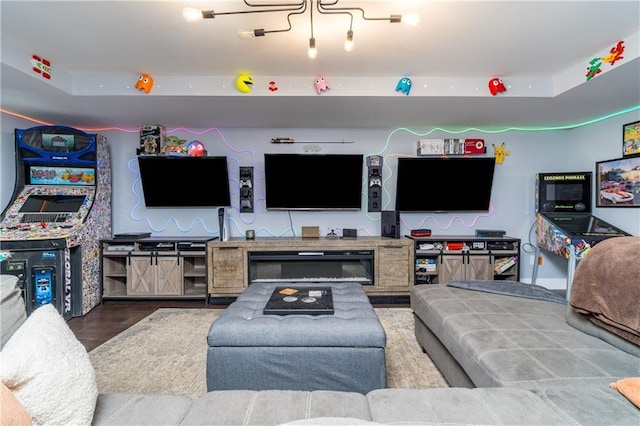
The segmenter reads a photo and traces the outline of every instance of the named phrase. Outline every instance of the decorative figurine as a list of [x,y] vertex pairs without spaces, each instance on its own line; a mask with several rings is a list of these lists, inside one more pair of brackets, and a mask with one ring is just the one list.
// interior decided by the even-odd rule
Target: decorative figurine
[[197,140],[193,140],[188,143],[187,148],[188,156],[196,157],[200,157],[204,156],[204,152],[205,152],[204,146],[201,142]]
[[500,78],[495,77],[490,80],[488,84],[489,90],[494,97],[498,92],[506,92],[507,89]]
[[507,151],[506,148],[505,143],[501,143],[503,144],[500,146],[495,145],[497,144],[493,144],[493,147],[495,151],[494,157],[495,157],[496,164],[503,164],[504,160],[506,156],[510,155],[510,151]]
[[318,77],[314,82],[314,86],[317,93],[319,95],[323,92],[329,90],[330,88],[328,84],[324,78],[320,77]]
[[143,74],[141,75],[140,75],[138,80],[135,85],[135,88],[139,90],[143,90],[146,94],[150,93],[153,88],[154,81],[152,77],[148,74]]
[[238,90],[242,93],[249,93],[251,90],[253,85],[253,81],[251,77],[248,74],[244,73],[240,74],[236,80],[236,86]]
[[408,96],[409,95],[412,84],[412,83],[411,79],[407,77],[402,77],[404,78],[400,79],[397,85],[395,90],[404,93]]

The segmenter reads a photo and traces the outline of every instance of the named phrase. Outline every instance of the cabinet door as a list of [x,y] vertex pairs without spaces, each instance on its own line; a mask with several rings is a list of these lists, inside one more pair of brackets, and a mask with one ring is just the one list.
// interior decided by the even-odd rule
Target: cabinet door
[[128,286],[127,295],[144,295],[148,296],[165,295],[182,295],[182,269],[177,256],[135,255],[130,258],[130,276],[128,280]]
[[132,255],[130,258],[130,262],[129,275],[127,281],[128,286],[127,291],[127,295],[155,295],[155,283],[156,275],[153,263],[154,256],[150,255]]
[[160,295],[183,295],[182,287],[182,264],[177,256],[157,256],[155,259],[155,263],[154,268],[156,273],[155,284],[156,282],[155,294]]
[[493,264],[489,255],[467,255],[466,274],[466,279],[489,280],[493,280]]
[[209,293],[237,294],[241,293],[247,285],[245,270],[247,266],[246,249],[239,246],[226,246],[222,247],[215,247],[211,250],[212,262],[211,280],[209,288]]
[[377,270],[375,286],[385,290],[394,287],[399,290],[410,290],[411,286],[411,274],[413,274],[411,262],[413,247],[407,244],[401,245],[385,244],[379,246],[377,251],[378,257],[377,261],[378,265]]
[[493,278],[493,271],[490,255],[470,255],[461,253],[453,255],[442,255],[442,260],[439,277],[439,283],[445,284],[451,280],[461,280],[470,279],[489,280]]
[[440,262],[439,283],[444,284],[452,280],[460,280],[466,278],[466,270],[465,259],[462,254],[450,255],[441,255]]

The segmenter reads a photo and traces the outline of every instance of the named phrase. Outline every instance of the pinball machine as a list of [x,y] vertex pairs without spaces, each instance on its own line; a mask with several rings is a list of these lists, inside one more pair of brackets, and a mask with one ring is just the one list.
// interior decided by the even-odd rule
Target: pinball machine
[[632,235],[591,214],[592,196],[592,172],[576,172],[574,173],[539,173],[536,177],[536,231],[538,248],[563,257],[568,260],[567,281],[567,299],[569,299],[572,281],[576,265],[589,251],[595,244],[609,238]]

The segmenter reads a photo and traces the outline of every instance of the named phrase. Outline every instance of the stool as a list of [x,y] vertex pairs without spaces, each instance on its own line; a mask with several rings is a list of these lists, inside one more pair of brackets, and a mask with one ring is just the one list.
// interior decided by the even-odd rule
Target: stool
[[[386,334],[361,284],[356,282],[338,282],[334,283],[252,283],[221,315],[211,326],[207,338],[207,390],[268,390],[272,389],[313,391],[318,390],[353,391],[365,394],[372,390],[386,387],[386,367],[385,354]],[[334,315],[263,315],[263,310],[275,287],[288,286],[296,288],[313,287],[332,287]]]

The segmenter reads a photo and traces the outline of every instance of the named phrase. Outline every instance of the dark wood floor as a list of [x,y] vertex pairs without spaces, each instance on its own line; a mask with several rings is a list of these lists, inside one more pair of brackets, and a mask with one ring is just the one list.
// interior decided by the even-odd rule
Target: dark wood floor
[[118,334],[144,318],[159,308],[192,308],[223,309],[228,305],[211,304],[207,305],[203,300],[139,300],[131,301],[109,300],[102,303],[94,308],[84,316],[72,318],[68,321],[68,325],[85,348],[90,351]]
[[[159,308],[188,308],[225,309],[229,304],[207,304],[202,300],[107,300],[95,307],[84,316],[72,318],[68,321],[68,325],[85,348],[90,351],[141,320]],[[409,303],[372,303],[376,307],[408,307]]]

